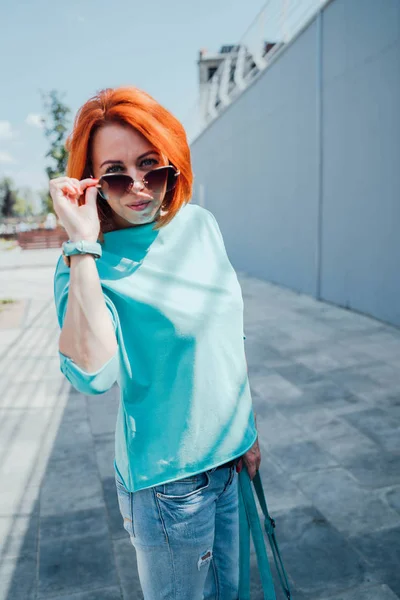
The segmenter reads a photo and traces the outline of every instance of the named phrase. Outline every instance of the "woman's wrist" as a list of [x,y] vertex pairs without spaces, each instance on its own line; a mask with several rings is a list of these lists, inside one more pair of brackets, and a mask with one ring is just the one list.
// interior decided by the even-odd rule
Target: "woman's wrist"
[[65,265],[70,268],[79,264],[86,261],[87,262],[95,261],[96,259],[94,255],[89,253],[85,253],[83,254],[76,254],[68,256],[62,255]]
[[76,243],[77,242],[84,241],[92,243],[97,242],[98,238],[98,236],[88,235],[83,235],[75,234],[69,237],[69,241]]
[[94,255],[89,253],[84,253],[86,254],[77,254],[69,256],[71,266],[74,263],[80,262],[84,259],[88,257],[89,257],[89,260],[95,260],[95,256]]

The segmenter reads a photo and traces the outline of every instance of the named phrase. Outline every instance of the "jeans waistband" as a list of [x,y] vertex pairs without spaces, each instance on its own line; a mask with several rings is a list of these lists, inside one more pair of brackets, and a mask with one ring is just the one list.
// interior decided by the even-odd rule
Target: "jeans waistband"
[[225,468],[229,468],[236,465],[240,459],[240,457],[238,457],[228,462],[218,466],[217,468],[216,466],[216,470],[218,469]]

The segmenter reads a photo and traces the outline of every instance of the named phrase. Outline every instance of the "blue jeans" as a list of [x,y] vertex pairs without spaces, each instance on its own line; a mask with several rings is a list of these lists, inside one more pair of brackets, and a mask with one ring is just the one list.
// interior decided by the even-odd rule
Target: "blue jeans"
[[159,485],[131,493],[124,486],[116,473],[117,496],[124,526],[136,551],[139,578],[145,600],[237,600],[239,583],[239,524],[238,501],[238,477],[235,466],[228,466],[217,470],[213,469],[169,483]]

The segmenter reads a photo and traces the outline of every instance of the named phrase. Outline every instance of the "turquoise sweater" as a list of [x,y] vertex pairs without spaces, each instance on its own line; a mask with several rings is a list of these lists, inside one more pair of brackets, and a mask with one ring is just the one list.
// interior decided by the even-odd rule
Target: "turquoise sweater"
[[[87,373],[60,352],[60,369],[75,388],[85,394],[98,394],[107,391],[117,380],[120,390],[120,403],[117,417],[115,441],[115,465],[127,488],[132,492],[185,477],[215,467],[243,454],[252,446],[257,436],[248,379],[243,337],[243,300],[239,282],[227,255],[222,236],[214,216],[206,209],[190,203],[183,206],[171,222],[156,232],[150,223],[104,234],[103,255],[96,263],[106,303],[116,331],[118,351],[97,373]],[[55,271],[54,292],[59,324],[62,328],[68,297],[69,271],[60,257]]]

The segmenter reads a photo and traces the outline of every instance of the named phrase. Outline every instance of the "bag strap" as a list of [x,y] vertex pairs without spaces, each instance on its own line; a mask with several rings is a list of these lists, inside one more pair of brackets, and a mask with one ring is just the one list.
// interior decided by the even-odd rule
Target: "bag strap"
[[[239,596],[240,600],[250,600],[250,530],[256,552],[264,596],[264,600],[276,600],[272,576],[265,545],[263,533],[252,488],[251,481],[246,468],[243,468],[239,474],[239,512],[240,534],[240,549]],[[281,584],[287,599],[291,600],[291,595],[287,578],[274,532],[275,523],[269,514],[259,473],[257,472],[253,482],[265,519],[265,528],[271,547]]]
[[[251,531],[253,541],[256,552],[259,570],[264,596],[264,600],[276,600],[272,576],[265,545],[264,538],[258,514],[250,479],[245,467],[239,474],[239,501],[242,507],[239,513],[244,514],[244,519],[242,516],[240,531],[246,527],[249,533]],[[250,537],[248,533],[245,538],[240,540],[240,575],[246,574],[243,580],[240,579],[239,588],[239,596],[240,600],[250,600],[250,549],[249,545]]]
[[241,489],[240,480],[239,478],[239,561],[239,600],[250,600],[250,528]]
[[270,544],[273,555],[276,568],[282,588],[286,596],[287,600],[291,600],[291,594],[287,576],[283,563],[276,537],[274,532],[275,526],[275,521],[270,517],[263,489],[260,475],[258,471],[252,481],[257,494],[259,503],[265,518],[264,525]]

